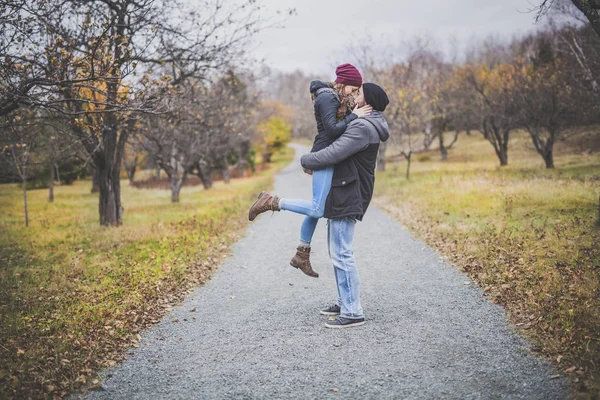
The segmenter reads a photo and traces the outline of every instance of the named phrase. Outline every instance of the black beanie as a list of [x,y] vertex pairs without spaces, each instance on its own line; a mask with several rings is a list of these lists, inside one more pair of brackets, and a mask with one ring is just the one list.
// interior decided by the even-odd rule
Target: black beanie
[[372,106],[374,110],[378,111],[383,112],[389,103],[389,100],[387,95],[383,88],[373,83],[363,83],[363,91],[365,100],[368,105]]

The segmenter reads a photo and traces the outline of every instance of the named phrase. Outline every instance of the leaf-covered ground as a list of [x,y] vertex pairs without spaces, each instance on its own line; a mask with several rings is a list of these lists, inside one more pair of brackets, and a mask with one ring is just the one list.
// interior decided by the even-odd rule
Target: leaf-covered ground
[[[558,145],[555,152],[556,170],[547,170],[525,134],[516,132],[510,142],[508,167],[499,168],[497,159],[490,144],[478,133],[461,137],[446,162],[442,162],[436,149],[413,157],[410,182],[404,178],[406,162],[388,164],[386,172],[377,175],[376,204],[386,210],[440,251],[475,280],[493,301],[507,307],[511,321],[521,333],[530,338],[541,353],[551,358],[558,368],[571,377],[580,398],[597,398],[600,394],[600,226],[597,221],[600,191],[600,154],[593,144],[600,142],[600,134],[588,132]],[[387,155],[395,154],[392,146]]]
[[180,204],[171,204],[169,190],[134,189],[122,181],[122,197],[125,210],[123,227],[115,228],[100,227],[98,223],[97,195],[90,193],[91,182],[85,181],[56,188],[54,203],[46,203],[47,190],[29,191],[30,228],[25,228],[22,207],[22,194],[16,185],[0,185],[0,361],[0,398],[42,398],[63,397],[78,387],[95,385],[98,369],[116,364],[124,355],[124,349],[138,345],[138,332],[154,323],[190,290],[206,281],[244,229],[248,205],[256,194],[272,184],[273,175],[293,158],[292,149],[275,159],[269,169],[249,178],[232,180],[229,185],[219,182],[208,192],[199,186],[182,188]]

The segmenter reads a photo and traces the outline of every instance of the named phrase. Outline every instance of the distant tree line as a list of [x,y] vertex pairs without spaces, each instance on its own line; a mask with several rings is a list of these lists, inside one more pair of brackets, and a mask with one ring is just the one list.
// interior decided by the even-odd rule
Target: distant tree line
[[[391,143],[408,162],[405,176],[409,177],[410,163],[413,154],[428,150],[435,142],[444,161],[462,131],[468,134],[478,130],[493,148],[501,167],[509,164],[509,140],[512,132],[518,129],[528,132],[533,145],[548,168],[554,168],[554,145],[568,136],[577,127],[600,123],[600,36],[595,32],[594,19],[590,20],[569,1],[540,4],[551,19],[544,27],[525,36],[504,43],[490,37],[452,57],[445,56],[434,48],[428,39],[417,38],[405,43],[405,54],[399,61],[395,54],[374,54],[371,46],[348,48],[348,57],[361,69],[366,80],[376,82],[385,88],[391,100],[385,114],[392,131]],[[309,137],[314,134],[314,122],[306,101],[300,102],[298,96],[308,99],[307,92],[309,78],[301,72],[280,75],[273,86],[279,89],[273,95],[290,105],[301,104],[302,110],[294,110],[298,116],[304,116],[303,121],[297,125],[304,136]],[[379,169],[385,169],[386,144],[380,146]]]

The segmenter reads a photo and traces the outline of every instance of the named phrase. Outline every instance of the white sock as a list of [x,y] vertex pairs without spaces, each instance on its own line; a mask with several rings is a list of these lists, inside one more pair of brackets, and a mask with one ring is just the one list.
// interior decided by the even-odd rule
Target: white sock
[[282,198],[280,198],[278,202],[278,206],[281,211],[282,208],[284,199]]
[[298,246],[305,248],[309,248],[310,246],[310,242],[306,242],[302,240],[300,240],[300,245]]

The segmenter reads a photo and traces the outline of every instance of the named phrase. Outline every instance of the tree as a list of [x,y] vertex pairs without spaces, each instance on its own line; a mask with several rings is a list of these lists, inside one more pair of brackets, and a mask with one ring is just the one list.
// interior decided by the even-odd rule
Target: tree
[[577,101],[574,91],[568,80],[568,76],[563,68],[563,61],[556,57],[550,42],[546,36],[541,36],[535,44],[536,48],[529,64],[523,62],[519,65],[517,75],[515,97],[519,112],[519,124],[527,130],[537,151],[544,160],[547,168],[554,168],[553,148],[555,143],[564,135],[565,129],[577,121],[576,115]]
[[516,65],[505,63],[493,68],[483,65],[468,65],[462,68],[458,72],[463,78],[465,82],[473,91],[478,103],[478,113],[481,119],[481,130],[485,138],[493,147],[501,166],[506,166],[508,162],[508,147],[510,132],[517,127],[517,108],[514,101],[515,89]]
[[419,54],[415,52],[408,59],[406,63],[394,65],[382,75],[383,86],[386,90],[390,99],[390,103],[386,109],[386,119],[390,126],[392,142],[400,147],[400,154],[407,160],[406,179],[410,178],[410,167],[413,153],[420,150],[415,143],[415,134],[424,130],[429,112],[423,87],[424,81],[418,73],[423,70],[419,67]]
[[[600,2],[597,0],[570,0],[571,3],[585,16],[596,33],[600,38]],[[563,2],[552,0],[542,0],[542,1],[537,8],[536,22],[540,20],[542,16],[546,14],[551,8],[551,7],[557,3],[559,7],[565,7],[565,2]]]
[[291,133],[292,129],[290,125],[287,124],[283,118],[274,116],[258,125],[257,129],[259,133],[263,135],[262,151],[263,163],[269,163],[273,154],[279,152],[288,144],[291,139]]
[[305,138],[313,139],[317,132],[316,127],[313,104],[309,90],[309,86],[312,78],[299,70],[289,73],[281,73],[273,74],[265,90],[268,100],[272,100],[285,106],[291,110],[288,120],[292,127],[292,137]]
[[38,132],[26,123],[22,123],[23,119],[20,115],[14,115],[3,128],[5,131],[2,138],[2,148],[0,154],[6,163],[11,166],[21,179],[23,194],[25,225],[29,227],[29,219],[27,197],[28,168],[32,160],[32,154],[38,138]]
[[201,82],[193,79],[182,93],[172,99],[174,111],[165,115],[152,117],[141,131],[143,138],[142,143],[152,160],[165,171],[170,181],[173,202],[179,201],[179,191],[190,173],[198,176],[207,190],[213,185],[213,171],[220,171],[226,181],[231,173],[230,162],[235,159],[234,167],[242,168],[249,163],[251,138],[253,137],[256,123],[254,113],[256,96],[246,82],[253,79],[229,70],[225,74],[214,77],[214,82]]
[[[11,1],[9,9],[0,21],[12,29],[3,32],[1,45],[2,55],[12,66],[2,78],[9,83],[34,71],[33,81],[13,87],[4,82],[1,87],[9,87],[9,96],[0,100],[1,110],[10,110],[24,103],[51,109],[71,117],[71,127],[90,155],[95,168],[100,190],[99,203],[100,224],[119,226],[122,222],[119,175],[125,146],[129,133],[127,123],[130,113],[160,113],[168,103],[161,100],[190,77],[205,78],[210,71],[222,68],[242,53],[244,41],[258,29],[258,23],[253,0],[244,1],[236,7],[225,9],[219,0],[203,2],[203,7],[191,9],[182,2],[161,0],[52,0],[42,2],[32,1]],[[32,34],[21,34],[19,19],[26,20]],[[24,44],[11,45],[13,32],[22,39]],[[17,90],[27,88],[27,97]],[[27,60],[27,63],[17,62],[12,60]]]

